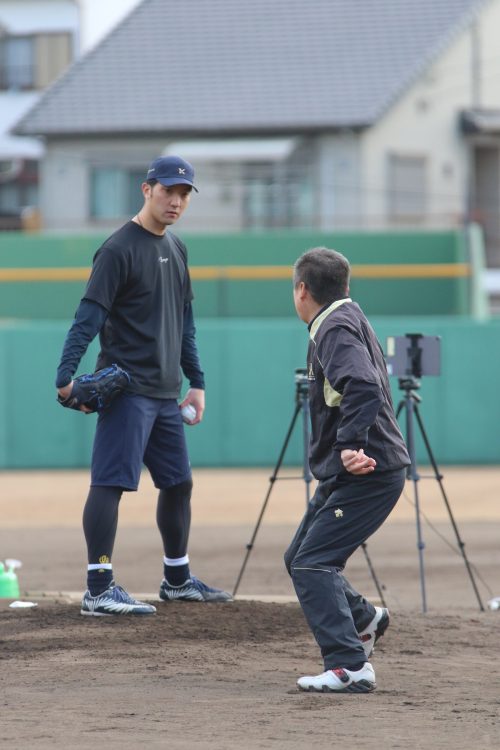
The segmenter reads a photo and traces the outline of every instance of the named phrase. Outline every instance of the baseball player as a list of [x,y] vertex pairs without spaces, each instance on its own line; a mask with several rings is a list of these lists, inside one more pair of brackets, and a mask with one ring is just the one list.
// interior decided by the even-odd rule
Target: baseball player
[[298,687],[303,690],[327,692],[370,692],[376,687],[374,670],[369,661],[375,641],[383,634],[389,623],[389,614],[386,608],[375,607],[353,589],[342,574],[347,560],[359,546],[381,526],[397,502],[405,483],[405,468],[410,461],[393,409],[384,357],[373,330],[359,306],[348,297],[350,266],[344,255],[325,248],[315,248],[303,254],[294,265],[294,301],[298,315],[308,326],[310,340],[307,358],[311,423],[310,468],[319,482],[306,514],[285,556],[285,562],[307,621],[320,647],[325,671],[318,675],[299,678]]
[[[143,462],[148,469],[159,492],[156,517],[164,548],[163,575],[159,595],[165,601],[227,602],[232,596],[219,589],[210,587],[191,574],[187,549],[190,526],[192,481],[181,408],[189,406],[192,426],[200,422],[205,408],[204,379],[198,356],[192,307],[192,292],[185,244],[168,229],[184,214],[195,189],[193,166],[178,156],[157,158],[151,165],[142,186],[143,206],[135,216],[108,238],[96,253],[88,283],[65,342],[56,378],[59,401],[70,403],[74,374],[90,342],[99,334],[100,346],[96,370],[116,365],[128,374],[130,382],[123,392],[98,416],[91,463],[91,484],[83,515],[83,526],[88,552],[87,590],[82,598],[81,613],[85,615],[148,615],[156,611],[154,606],[134,599],[114,580],[112,557],[117,525],[119,503],[123,492],[137,490]],[[183,372],[190,386],[183,401],[178,404]]]

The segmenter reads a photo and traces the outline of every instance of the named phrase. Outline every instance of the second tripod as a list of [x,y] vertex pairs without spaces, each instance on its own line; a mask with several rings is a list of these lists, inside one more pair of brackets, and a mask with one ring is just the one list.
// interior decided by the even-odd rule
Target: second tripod
[[424,566],[424,544],[421,527],[421,516],[418,485],[420,478],[417,467],[415,436],[413,418],[415,417],[426,449],[428,458],[434,473],[434,477],[437,481],[456,539],[459,550],[463,560],[481,611],[485,610],[473,574],[472,569],[465,551],[465,544],[461,538],[443,484],[443,477],[440,472],[429,442],[418,407],[421,399],[417,392],[420,386],[420,382],[415,376],[407,376],[399,379],[399,387],[404,393],[404,397],[400,402],[396,411],[397,418],[404,408],[406,415],[406,434],[408,450],[411,462],[407,472],[407,477],[412,480],[414,491],[414,503],[416,515],[417,549],[418,547],[420,579],[423,613],[427,612],[426,592]]

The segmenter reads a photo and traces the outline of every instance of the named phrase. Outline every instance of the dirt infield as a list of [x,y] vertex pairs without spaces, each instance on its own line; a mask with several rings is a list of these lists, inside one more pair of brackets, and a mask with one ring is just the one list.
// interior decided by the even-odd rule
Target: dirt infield
[[[0,643],[3,708],[0,721],[0,747],[81,748],[97,745],[128,750],[142,746],[175,750],[227,750],[235,748],[329,748],[340,745],[381,748],[499,748],[500,677],[496,668],[496,637],[500,613],[481,611],[435,479],[421,481],[427,614],[422,613],[412,485],[408,486],[392,517],[368,544],[368,554],[392,615],[392,624],[373,657],[379,687],[372,695],[311,695],[295,691],[297,677],[322,670],[317,649],[297,605],[243,599],[227,605],[159,604],[156,595],[161,573],[161,551],[154,523],[155,492],[146,476],[138,493],[124,496],[114,562],[119,582],[135,593],[143,592],[158,608],[157,615],[143,619],[81,618],[76,600],[83,587],[85,558],[80,519],[88,478],[86,472],[4,472],[0,477],[0,559],[17,556],[24,564],[18,574],[23,598],[38,602],[32,610],[12,610],[8,600],[0,600]],[[191,556],[193,570],[205,580],[232,590],[267,490],[270,471],[196,471]],[[443,469],[444,483],[483,604],[500,593],[500,470]],[[282,565],[282,554],[305,506],[302,480],[277,482],[238,593],[277,600],[294,594]],[[377,596],[375,582],[364,555],[358,551],[345,570],[353,584],[374,600]],[[64,592],[55,599],[41,596],[42,591]]]

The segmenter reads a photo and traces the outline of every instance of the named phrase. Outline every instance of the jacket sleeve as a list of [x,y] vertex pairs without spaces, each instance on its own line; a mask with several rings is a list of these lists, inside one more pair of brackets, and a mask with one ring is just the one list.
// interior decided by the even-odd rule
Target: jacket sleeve
[[329,384],[341,397],[339,406],[340,418],[334,450],[352,449],[357,450],[367,446],[369,428],[374,424],[383,401],[380,380],[365,343],[347,329],[338,327],[327,331],[317,346],[316,353],[325,377]]

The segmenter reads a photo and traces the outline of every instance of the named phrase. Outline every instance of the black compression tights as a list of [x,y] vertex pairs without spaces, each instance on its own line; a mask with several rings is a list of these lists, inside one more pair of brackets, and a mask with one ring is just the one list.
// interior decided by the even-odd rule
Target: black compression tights
[[91,486],[83,514],[83,527],[88,549],[88,564],[98,563],[105,555],[110,561],[112,556],[117,527],[119,502],[123,491],[121,487]]
[[185,556],[187,552],[191,518],[191,503],[192,481],[188,480],[184,482],[168,488],[160,490],[157,507],[157,523],[163,542],[165,556],[169,558],[180,558]]

